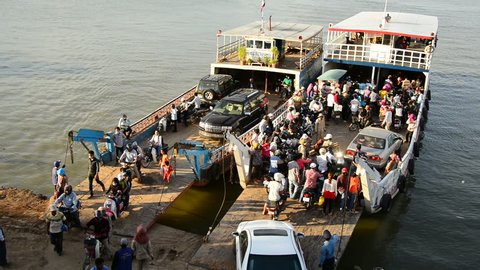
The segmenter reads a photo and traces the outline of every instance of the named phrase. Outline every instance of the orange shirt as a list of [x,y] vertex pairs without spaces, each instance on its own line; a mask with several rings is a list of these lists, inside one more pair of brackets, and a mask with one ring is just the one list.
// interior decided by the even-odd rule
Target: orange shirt
[[170,161],[169,160],[168,154],[164,154],[164,156],[163,154],[160,160],[159,164],[162,168],[164,166],[166,161]]
[[358,176],[352,176],[351,178],[350,176],[350,180],[349,191],[351,193],[358,193],[360,190],[360,180]]

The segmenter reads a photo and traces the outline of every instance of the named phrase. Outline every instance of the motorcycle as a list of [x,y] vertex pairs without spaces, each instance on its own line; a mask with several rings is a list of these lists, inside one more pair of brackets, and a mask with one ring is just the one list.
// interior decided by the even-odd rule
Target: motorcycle
[[342,112],[343,106],[338,104],[334,104],[334,109],[333,118],[335,122],[336,123],[340,122],[342,116]]
[[[280,195],[280,200],[275,202],[268,200],[266,204],[266,213],[263,214],[268,214],[271,219],[274,220],[278,220],[278,215],[279,217],[280,212],[284,210],[286,206],[286,201],[288,196],[289,195],[284,192],[283,191]],[[265,177],[264,175],[264,186],[267,194],[269,193],[268,186],[268,182],[270,181],[274,181],[271,176],[266,175]]]
[[349,130],[351,131],[355,131],[359,129],[360,127],[360,123],[359,112],[352,112],[352,121],[350,125],[349,126]]
[[312,208],[314,206],[316,199],[315,191],[312,189],[307,189],[303,195],[302,199],[302,203],[304,207],[308,210]]
[[59,211],[65,216],[66,220],[65,224],[69,227],[67,228],[77,227],[81,227],[81,224],[79,219],[79,215],[80,201],[77,201],[77,209],[78,210],[74,211],[70,208],[63,207],[59,207]]
[[103,206],[104,206],[106,213],[111,219],[112,221],[117,219],[120,215],[123,210],[124,206],[124,203],[121,197],[122,196],[115,196],[112,194],[108,194],[106,199]]
[[89,270],[93,261],[101,256],[101,252],[103,248],[103,247],[100,241],[96,239],[93,233],[88,233],[87,231],[84,241],[84,249],[85,255],[84,257],[82,269]]

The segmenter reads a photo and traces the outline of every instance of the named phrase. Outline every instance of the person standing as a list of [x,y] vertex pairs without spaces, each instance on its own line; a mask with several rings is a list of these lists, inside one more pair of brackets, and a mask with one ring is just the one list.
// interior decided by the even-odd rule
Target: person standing
[[185,127],[189,126],[188,125],[189,107],[190,103],[186,101],[184,97],[181,98],[181,103],[179,107],[180,111],[180,116],[181,114],[182,121]]
[[355,213],[355,207],[357,198],[361,188],[360,184],[360,180],[358,176],[355,172],[353,172],[351,177],[350,178],[348,192],[348,200],[347,209]]
[[171,175],[172,174],[174,170],[172,166],[171,166],[169,161],[167,159],[164,164],[162,168],[164,182],[168,184],[170,183]]
[[5,235],[4,231],[2,227],[0,227],[0,266],[5,267],[8,265],[7,260],[7,256],[6,258],[7,253],[5,239]]
[[63,194],[65,186],[68,185],[68,177],[64,168],[61,168],[57,170],[57,177],[58,179],[56,189],[57,189],[56,196],[54,196],[54,199],[56,199]]
[[319,267],[323,270],[331,270],[335,269],[335,256],[336,258],[335,250],[336,244],[340,238],[336,235],[332,235],[329,230],[325,230],[323,234],[323,237],[325,240],[321,248],[320,261]]
[[145,228],[142,224],[137,227],[137,230],[135,236],[131,243],[131,247],[134,253],[136,260],[136,265],[137,265],[136,269],[142,270],[144,265],[149,259],[153,260],[152,250],[151,243],[147,234]]
[[93,180],[102,187],[103,192],[105,192],[105,186],[102,181],[99,180],[100,163],[98,159],[95,156],[94,152],[90,149],[88,156],[89,154],[89,168],[88,170],[89,174],[88,174],[90,198],[94,197],[93,196]]
[[329,94],[328,92],[327,99],[327,119],[325,120],[329,121],[331,119],[335,103],[335,99],[334,90],[331,90]]
[[173,132],[177,132],[177,124],[178,116],[178,112],[176,108],[175,104],[172,104],[171,113],[170,111],[171,115],[171,122],[173,123],[171,123],[173,127]]
[[54,187],[54,193],[57,192],[58,177],[57,172],[59,169],[61,165],[61,161],[59,160],[55,161],[54,160],[52,171],[52,183]]
[[292,199],[298,199],[299,194],[300,190],[300,184],[301,180],[300,169],[298,164],[292,155],[292,157],[288,160],[290,160],[287,165],[288,167],[289,192],[291,200]]
[[122,133],[119,127],[116,127],[115,129],[115,133],[113,134],[112,139],[114,143],[115,147],[115,154],[116,162],[118,163],[119,158],[123,152],[126,139],[126,137],[124,133]]
[[96,239],[102,243],[103,244],[106,255],[110,255],[109,242],[108,240],[110,232],[110,225],[109,221],[104,215],[102,211],[96,210],[95,212],[95,216],[91,220],[86,223],[86,227],[88,228],[93,227],[93,231]]
[[128,119],[126,114],[123,114],[123,117],[119,119],[118,126],[123,132],[125,135],[127,139],[129,139],[132,133],[131,125],[131,121]]
[[49,209],[51,211],[46,215],[47,229],[47,233],[50,237],[50,241],[53,246],[54,244],[54,250],[60,257],[63,250],[63,232],[62,230],[63,224],[66,220],[65,216],[61,213],[55,205],[51,205]]
[[126,238],[122,238],[120,242],[121,248],[117,251],[115,252],[111,267],[112,270],[132,270],[133,254],[133,250],[129,247],[128,246],[128,241]]
[[152,137],[149,141],[149,142],[152,146],[153,149],[155,149],[155,154],[152,153],[153,158],[155,162],[159,159],[157,158],[160,157],[162,148],[163,148],[163,139],[161,135],[160,136],[160,131],[157,129],[156,129],[153,136]]
[[390,130],[391,129],[391,125],[393,121],[393,114],[391,108],[388,106],[386,106],[385,110],[386,108],[384,119],[382,123],[382,125],[386,130]]
[[334,204],[337,194],[337,181],[333,179],[333,172],[329,172],[326,179],[323,184],[322,193],[324,198],[323,211],[325,215],[331,215],[332,213],[333,204]]

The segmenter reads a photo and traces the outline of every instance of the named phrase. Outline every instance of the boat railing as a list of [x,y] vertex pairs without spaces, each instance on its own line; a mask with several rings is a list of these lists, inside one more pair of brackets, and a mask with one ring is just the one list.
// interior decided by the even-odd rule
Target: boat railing
[[[231,150],[228,143],[212,151],[211,162],[214,163],[221,161],[224,158],[231,154]],[[280,123],[284,121],[286,117],[287,111],[288,102],[285,102],[272,113],[274,118],[273,122],[273,126],[276,127]],[[258,128],[259,123],[238,137],[243,143],[247,144],[251,139],[253,135],[255,129]]]
[[425,53],[424,51],[394,48],[387,45],[377,44],[361,45],[329,42],[325,44],[325,58],[352,61],[369,62],[393,65],[425,70],[429,70],[432,53]]
[[170,113],[172,104],[175,104],[176,106],[180,105],[182,97],[188,100],[194,96],[196,89],[196,85],[190,89],[176,97],[171,100],[153,112],[142,118],[134,123],[133,123],[131,127],[134,135],[140,133],[149,127],[153,124],[158,122],[158,121],[169,113]]
[[220,62],[232,55],[238,52],[239,47],[247,45],[246,44],[244,37],[233,42],[226,44],[217,48],[217,57],[216,62]]
[[304,56],[300,58],[299,69],[303,69],[304,68],[311,63],[314,59],[318,58],[319,55],[321,55],[322,47],[322,45],[320,44],[312,48],[305,56]]

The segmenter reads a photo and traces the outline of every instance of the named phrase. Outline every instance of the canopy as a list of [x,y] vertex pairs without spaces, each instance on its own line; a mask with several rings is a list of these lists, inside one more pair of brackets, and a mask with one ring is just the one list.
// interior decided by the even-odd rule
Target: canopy
[[385,13],[381,12],[361,12],[341,22],[329,27],[328,31],[353,32],[380,34],[388,34],[398,36],[406,36],[416,38],[429,39],[433,39],[436,34],[438,26],[438,21],[437,17],[424,15],[407,13],[387,12],[389,18],[388,22],[385,22]]
[[329,70],[324,73],[317,78],[319,80],[324,80],[328,81],[332,80],[337,81],[343,76],[347,73],[347,70],[339,69],[331,69],[333,70]]

